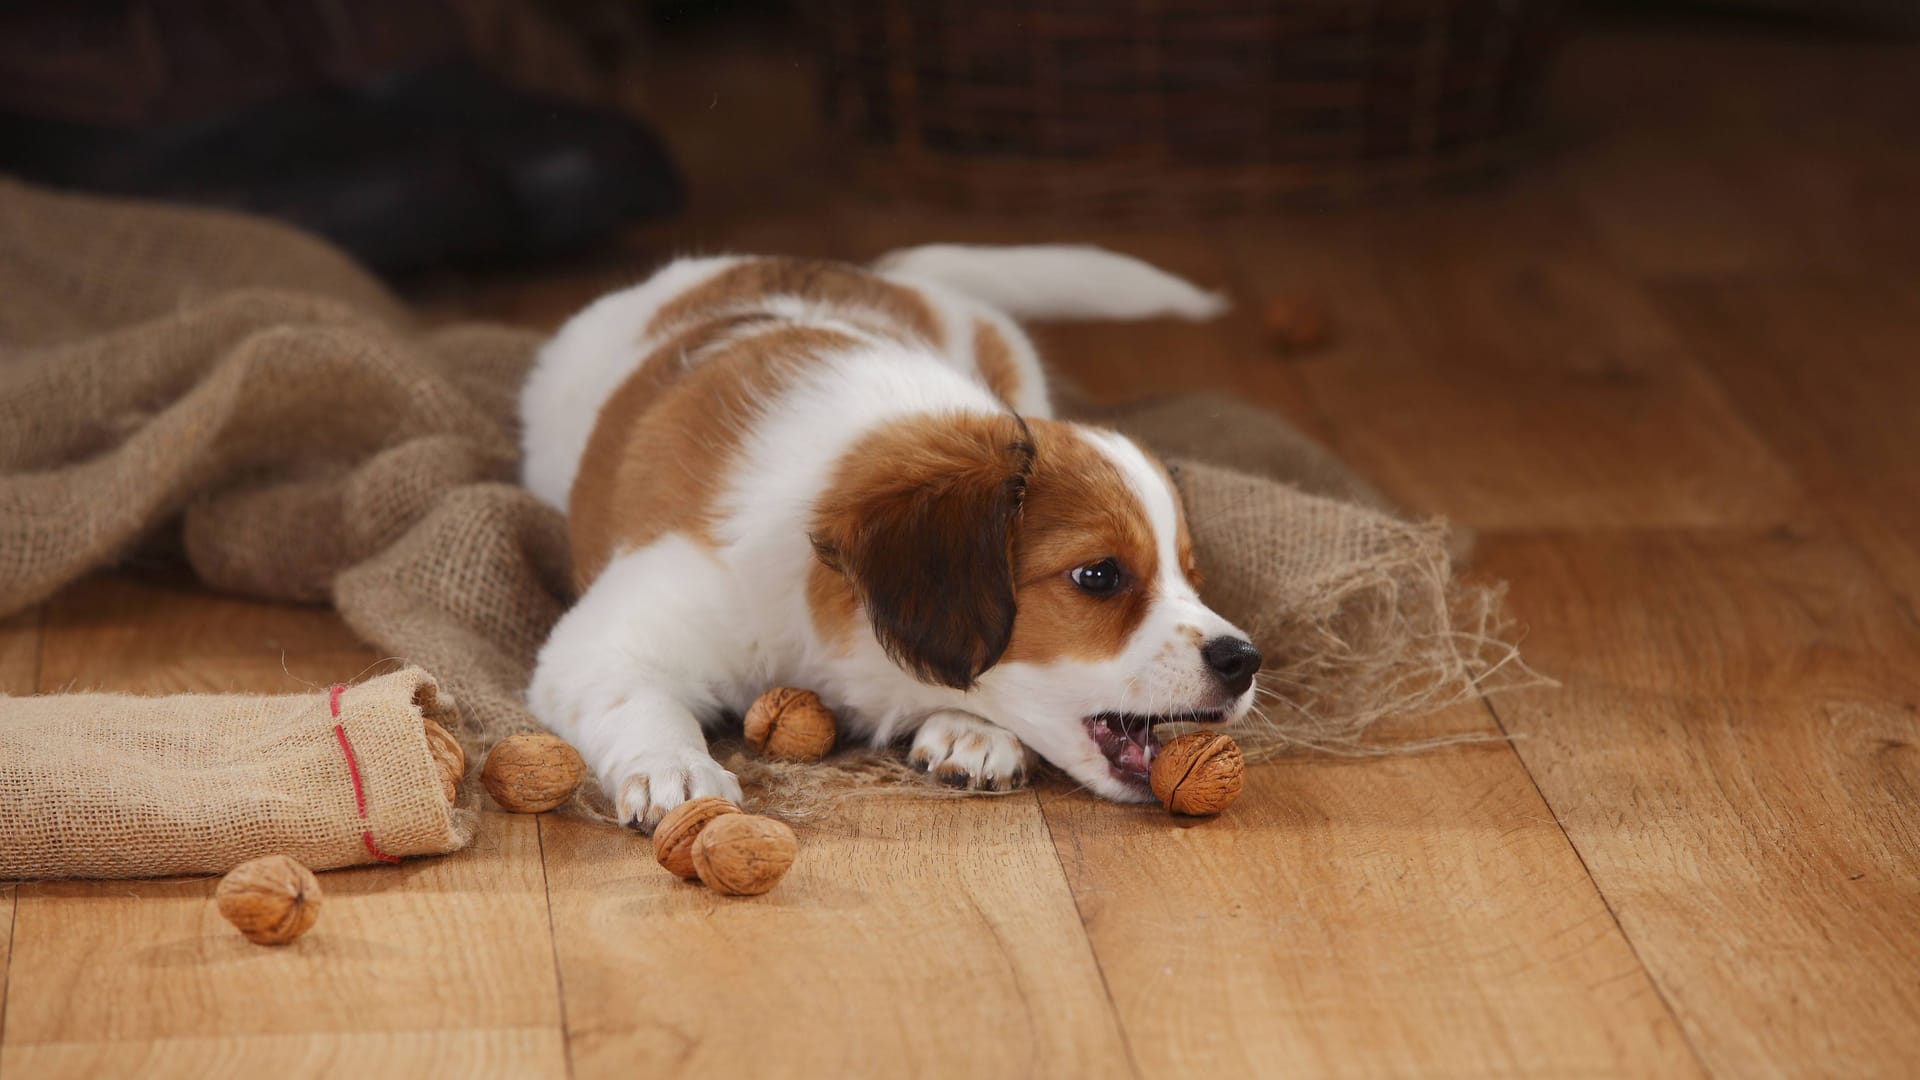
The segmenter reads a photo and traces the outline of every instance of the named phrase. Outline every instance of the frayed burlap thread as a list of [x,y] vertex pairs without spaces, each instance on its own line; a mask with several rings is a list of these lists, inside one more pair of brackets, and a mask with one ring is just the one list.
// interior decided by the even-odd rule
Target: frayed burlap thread
[[1441,522],[1415,523],[1358,502],[1314,495],[1263,477],[1189,460],[1180,468],[1180,483],[1196,550],[1228,555],[1206,561],[1207,602],[1250,634],[1264,655],[1257,712],[1237,735],[1249,758],[1258,759],[1295,745],[1351,751],[1371,724],[1389,716],[1422,714],[1536,678],[1519,659],[1501,614],[1502,586],[1462,582],[1452,575],[1448,528]]

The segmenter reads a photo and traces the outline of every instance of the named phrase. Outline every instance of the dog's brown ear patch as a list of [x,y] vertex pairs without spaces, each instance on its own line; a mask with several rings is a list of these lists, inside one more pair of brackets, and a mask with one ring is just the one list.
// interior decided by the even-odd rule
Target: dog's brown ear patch
[[842,574],[867,612],[877,638],[892,660],[927,681],[965,690],[1000,659],[1012,634],[1015,612],[1012,543],[1034,451],[1023,423],[1014,416],[951,415],[915,418],[885,426],[857,442],[840,461],[830,486],[813,508],[812,539],[820,561]]

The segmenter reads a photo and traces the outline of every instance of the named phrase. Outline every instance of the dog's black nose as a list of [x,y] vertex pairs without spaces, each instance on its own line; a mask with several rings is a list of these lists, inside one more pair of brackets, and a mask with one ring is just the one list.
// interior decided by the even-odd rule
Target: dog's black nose
[[1248,689],[1262,661],[1262,656],[1250,641],[1236,637],[1222,636],[1207,642],[1202,650],[1202,657],[1221,682],[1224,688],[1237,697]]

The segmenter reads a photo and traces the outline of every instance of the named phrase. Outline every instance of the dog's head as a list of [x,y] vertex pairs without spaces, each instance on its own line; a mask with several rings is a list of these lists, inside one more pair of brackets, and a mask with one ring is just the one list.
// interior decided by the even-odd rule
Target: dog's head
[[1240,717],[1250,708],[1260,655],[1245,635],[1203,603],[1180,500],[1167,469],[1125,437],[1081,424],[972,415],[907,420],[870,435],[843,461],[830,490],[816,507],[813,541],[822,563],[848,580],[880,643],[900,666],[924,680],[980,694],[981,711],[1088,788],[1111,799],[1145,799],[1154,724],[1168,720],[1215,722]]

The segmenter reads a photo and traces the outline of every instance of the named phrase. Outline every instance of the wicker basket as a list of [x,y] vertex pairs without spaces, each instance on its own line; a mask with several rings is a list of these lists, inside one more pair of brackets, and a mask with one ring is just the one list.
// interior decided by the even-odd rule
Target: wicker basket
[[866,184],[895,194],[977,209],[1126,218],[1237,214],[1304,202],[1343,201],[1483,174],[1511,159],[1549,64],[1560,20],[1558,0],[928,0],[820,0],[812,6],[822,47],[825,109]]

